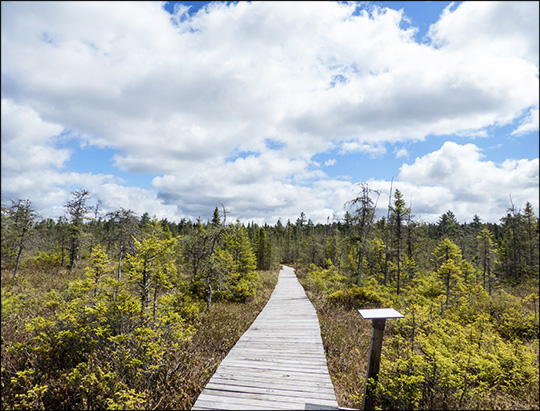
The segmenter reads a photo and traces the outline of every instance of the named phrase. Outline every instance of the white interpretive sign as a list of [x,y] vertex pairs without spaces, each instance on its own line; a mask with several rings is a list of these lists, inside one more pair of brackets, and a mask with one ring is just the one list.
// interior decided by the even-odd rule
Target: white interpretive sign
[[405,316],[392,308],[384,308],[382,309],[362,309],[358,310],[364,319],[374,319],[395,318],[402,318]]

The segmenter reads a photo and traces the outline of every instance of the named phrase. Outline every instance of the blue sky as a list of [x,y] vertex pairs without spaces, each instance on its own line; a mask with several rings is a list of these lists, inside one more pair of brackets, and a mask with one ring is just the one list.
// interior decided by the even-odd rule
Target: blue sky
[[460,221],[471,221],[475,213],[485,222],[498,222],[512,202],[521,209],[529,200],[538,216],[539,178],[538,85],[538,2],[162,2],[2,2],[2,201],[28,197],[43,217],[59,218],[72,190],[86,187],[105,212],[122,207],[172,220],[210,218],[215,207],[224,203],[233,219],[273,224],[279,219],[295,221],[302,211],[315,223],[343,217],[345,203],[358,193],[358,182],[380,191],[379,206],[384,209],[391,181],[413,204],[413,214],[422,221],[436,222],[441,215],[451,209]]

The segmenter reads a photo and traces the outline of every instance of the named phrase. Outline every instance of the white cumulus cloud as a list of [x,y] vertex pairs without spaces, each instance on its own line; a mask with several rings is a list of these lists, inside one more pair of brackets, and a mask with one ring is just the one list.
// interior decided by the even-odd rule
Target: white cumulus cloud
[[411,164],[404,164],[399,173],[397,186],[406,194],[414,198],[414,212],[429,221],[433,221],[447,210],[453,211],[457,218],[471,222],[475,213],[484,221],[497,221],[505,215],[506,209],[510,207],[510,195],[517,207],[523,208],[528,200],[538,211],[539,160],[509,160],[499,164],[485,160],[479,148],[473,144],[462,145],[448,141],[438,150],[417,159]]
[[[52,208],[73,184],[87,184],[103,197],[105,207],[114,208],[125,198],[124,207],[149,207],[149,212],[177,220],[183,216],[195,217],[223,202],[241,218],[295,218],[301,211],[326,221],[325,215],[341,207],[352,184],[328,176],[311,158],[332,149],[383,159],[389,145],[451,135],[472,136],[487,135],[486,129],[522,120],[514,133],[534,132],[538,117],[538,2],[465,2],[447,9],[429,31],[432,44],[418,44],[414,39],[415,27],[403,29],[404,12],[351,2],[282,2],[214,2],[192,14],[180,5],[171,17],[160,2],[2,2],[1,52],[2,64],[2,195],[37,198]],[[62,170],[72,153],[60,147],[55,136],[65,131],[82,146],[114,150],[113,165],[126,173],[153,174],[153,191],[125,186],[111,173],[79,173]],[[435,193],[436,185],[424,185],[431,177],[405,165],[400,178],[414,190]],[[529,166],[523,162],[508,170],[474,157],[474,150],[466,149],[470,163],[506,174],[511,180]],[[459,161],[449,154],[446,160],[419,159],[442,177]],[[446,179],[441,198],[462,198]],[[492,195],[494,181],[484,180],[480,188]],[[461,172],[469,184],[473,178]],[[407,156],[402,149],[395,157]],[[47,176],[45,183],[36,176]]]

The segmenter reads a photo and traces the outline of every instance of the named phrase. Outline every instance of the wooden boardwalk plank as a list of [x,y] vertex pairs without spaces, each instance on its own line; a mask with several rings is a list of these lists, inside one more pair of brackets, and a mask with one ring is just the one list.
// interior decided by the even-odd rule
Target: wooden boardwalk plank
[[262,368],[244,367],[225,367],[223,370],[223,374],[234,375],[241,372],[242,374],[249,375],[253,377],[261,377],[270,376],[273,378],[279,378],[292,384],[299,381],[303,383],[312,382],[319,382],[323,384],[327,384],[326,380],[322,382],[319,375],[302,372],[296,372],[288,370],[271,370]]
[[316,311],[307,297],[292,268],[283,266],[278,278],[278,282],[267,304],[249,328],[230,351],[195,402],[192,410],[263,409],[302,409],[339,409],[327,367]]
[[[259,393],[254,393],[239,391],[234,391],[207,389],[205,388],[204,392],[199,396],[208,401],[233,403],[237,404],[248,403],[251,405],[266,405],[267,409],[272,409],[276,403],[296,407],[293,409],[304,409],[306,402],[312,403],[316,403],[320,405],[334,405],[335,399],[331,400],[314,398],[306,401],[305,397],[297,397],[282,395]],[[224,407],[219,407],[219,409],[228,409]]]
[[312,382],[305,384],[291,384],[276,378],[263,378],[259,379],[253,378],[237,378],[234,376],[230,378],[218,378],[214,379],[214,382],[226,385],[239,385],[249,387],[255,387],[273,389],[279,389],[300,392],[314,392],[332,395],[334,392],[331,388]]

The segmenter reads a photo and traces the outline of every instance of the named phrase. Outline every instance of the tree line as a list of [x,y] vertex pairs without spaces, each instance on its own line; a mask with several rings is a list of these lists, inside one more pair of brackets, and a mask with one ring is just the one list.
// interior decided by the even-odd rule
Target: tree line
[[[417,267],[428,267],[438,269],[436,262],[431,261],[431,253],[444,240],[458,246],[464,257],[480,272],[478,280],[489,292],[502,281],[517,284],[523,279],[538,276],[538,220],[529,201],[521,211],[512,204],[498,223],[483,223],[476,214],[471,222],[459,223],[451,210],[441,215],[437,223],[415,222],[411,208],[407,207],[401,192],[396,188],[386,216],[376,220],[375,215],[379,193],[369,188],[367,184],[359,184],[360,191],[357,197],[347,203],[347,209],[343,220],[315,224],[302,212],[293,224],[289,219],[285,225],[279,219],[274,226],[251,223],[244,225],[239,222],[227,224],[216,206],[211,220],[204,222],[199,218],[194,222],[183,219],[177,223],[163,219],[159,221],[160,229],[180,244],[184,271],[192,273],[194,279],[203,273],[210,303],[213,292],[223,288],[224,270],[238,269],[246,271],[263,270],[280,263],[310,265],[327,267],[331,264],[361,285],[364,276],[375,278],[379,283],[393,287],[398,295],[403,287],[411,280]],[[121,279],[124,256],[143,246],[138,241],[151,221],[157,222],[147,212],[138,218],[132,210],[121,208],[103,215],[100,211],[101,201],[91,202],[90,192],[80,189],[72,193],[71,200],[64,205],[65,215],[55,220],[50,218],[40,219],[29,200],[17,200],[8,205],[2,204],[2,245],[1,254],[3,267],[11,266],[16,277],[23,255],[41,255],[72,271],[83,258],[88,259],[97,245],[101,245],[107,254],[117,260],[118,281]],[[223,247],[232,249],[228,256],[223,256]],[[244,257],[247,249],[254,255],[250,258]],[[240,261],[246,268],[239,268]]]
[[[409,312],[405,320],[395,329],[386,358],[396,358],[396,362],[382,362],[379,403],[390,409],[445,408],[478,405],[468,401],[500,385],[503,365],[484,378],[480,374],[490,367],[487,359],[472,352],[472,345],[483,346],[486,336],[508,355],[500,358],[501,364],[513,364],[515,374],[502,389],[519,397],[533,376],[530,344],[538,341],[537,296],[529,284],[538,284],[539,260],[539,224],[529,201],[519,210],[512,202],[498,223],[485,223],[475,214],[470,222],[459,222],[450,210],[441,215],[436,223],[417,221],[398,188],[393,192],[383,217],[377,218],[379,192],[359,183],[359,194],[346,204],[344,219],[315,224],[302,212],[294,222],[278,220],[274,225],[226,221],[226,207],[215,207],[211,219],[168,221],[122,208],[103,214],[100,202],[85,189],[75,190],[64,206],[65,214],[57,219],[39,217],[30,200],[2,202],[1,238],[2,286],[3,402],[14,408],[144,408],[151,392],[161,389],[173,390],[172,375],[182,362],[181,341],[188,341],[202,312],[209,312],[216,302],[242,303],[255,298],[261,287],[260,272],[286,264],[295,267],[305,288],[321,295],[326,303],[344,310],[388,305]],[[469,331],[468,360],[464,360],[454,351],[449,351],[448,340],[466,337]],[[61,278],[63,283],[41,290],[28,287],[28,275],[48,281]],[[504,291],[528,289],[524,302]],[[436,340],[429,332],[438,323],[442,334]],[[410,348],[403,362],[399,358],[404,346]],[[528,315],[529,305],[534,308],[534,319]],[[517,347],[527,344],[520,358]],[[397,391],[408,393],[410,397],[396,395]],[[513,323],[508,315],[520,318]]]

